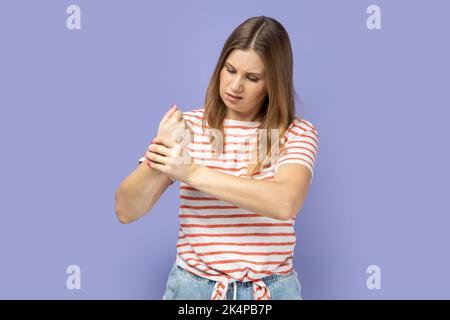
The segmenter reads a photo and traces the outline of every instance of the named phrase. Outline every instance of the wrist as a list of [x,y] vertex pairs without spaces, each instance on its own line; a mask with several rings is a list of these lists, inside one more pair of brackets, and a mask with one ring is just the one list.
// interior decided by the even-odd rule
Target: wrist
[[147,158],[145,161],[147,165],[148,169],[150,169],[150,174],[154,176],[167,176],[167,177],[170,181],[170,185],[171,185],[177,180],[167,175],[167,174],[155,169],[155,168],[150,167],[150,162]]

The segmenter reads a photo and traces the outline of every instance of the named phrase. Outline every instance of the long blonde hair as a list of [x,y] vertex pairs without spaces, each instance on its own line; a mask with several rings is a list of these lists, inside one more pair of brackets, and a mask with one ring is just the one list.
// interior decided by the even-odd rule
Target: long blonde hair
[[[260,134],[257,135],[256,154],[257,162],[249,166],[247,172],[248,176],[258,173],[260,169],[271,161],[272,154],[275,147],[280,147],[280,141],[295,116],[295,99],[296,95],[293,83],[293,60],[291,44],[287,32],[281,24],[273,18],[261,16],[245,19],[230,35],[224,45],[206,92],[202,125],[204,131],[207,121],[209,128],[218,129],[225,138],[223,124],[227,108],[219,95],[220,79],[220,73],[229,54],[236,49],[247,51],[254,50],[260,57],[265,67],[267,94],[262,106],[255,119],[262,118],[260,129],[266,129],[266,151],[265,158],[261,161],[259,144]],[[279,129],[274,141],[272,141],[271,129]],[[214,143],[215,137],[209,134],[209,142]],[[225,140],[223,140],[222,151],[224,146]],[[216,142],[214,149],[218,149]],[[259,133],[265,130],[258,130]]]

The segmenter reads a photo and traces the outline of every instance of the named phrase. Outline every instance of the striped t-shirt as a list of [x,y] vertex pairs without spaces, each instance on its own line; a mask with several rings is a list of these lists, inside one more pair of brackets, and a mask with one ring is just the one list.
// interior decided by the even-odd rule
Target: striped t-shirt
[[[177,245],[177,265],[190,272],[216,282],[211,299],[225,299],[229,283],[238,280],[244,282],[253,281],[254,296],[255,300],[270,298],[269,290],[261,279],[270,275],[284,275],[293,271],[293,257],[296,238],[294,227],[294,219],[283,221],[263,216],[218,199],[206,193],[199,191],[187,184],[180,182],[179,235]],[[209,143],[207,132],[202,132],[203,107],[191,111],[183,112],[183,117],[193,133],[193,138],[187,148],[191,157],[196,163],[224,173],[245,177],[251,148],[248,146],[256,143],[257,128],[261,123],[228,119],[224,119],[225,144],[222,153],[212,153],[213,146]],[[285,147],[275,162],[261,169],[251,177],[255,180],[272,180],[280,165],[294,163],[303,165],[310,169],[312,177],[318,149],[318,131],[309,121],[295,117],[281,140]],[[145,160],[144,156],[139,162]]]

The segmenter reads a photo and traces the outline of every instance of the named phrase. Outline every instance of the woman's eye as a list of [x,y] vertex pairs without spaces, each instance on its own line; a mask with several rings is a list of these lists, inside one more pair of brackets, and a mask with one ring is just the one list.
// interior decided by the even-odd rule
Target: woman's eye
[[[259,80],[254,78],[248,77],[248,78],[249,80],[253,82],[257,82]],[[232,74],[236,72],[233,70],[227,69],[228,72]]]

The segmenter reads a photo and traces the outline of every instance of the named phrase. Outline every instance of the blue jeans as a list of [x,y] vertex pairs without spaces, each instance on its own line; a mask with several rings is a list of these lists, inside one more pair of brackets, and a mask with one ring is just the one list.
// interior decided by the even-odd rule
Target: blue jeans
[[[164,300],[211,300],[213,289],[216,282],[196,275],[181,268],[174,263],[168,278],[165,294],[162,298]],[[296,271],[294,271],[286,275],[272,275],[262,278],[267,287],[269,288],[271,300],[302,300],[301,293],[301,286]],[[253,287],[252,282],[244,282],[239,281],[229,284],[227,294],[227,300],[233,300],[234,296],[234,287],[236,284],[236,300],[253,300]]]

